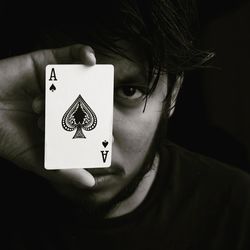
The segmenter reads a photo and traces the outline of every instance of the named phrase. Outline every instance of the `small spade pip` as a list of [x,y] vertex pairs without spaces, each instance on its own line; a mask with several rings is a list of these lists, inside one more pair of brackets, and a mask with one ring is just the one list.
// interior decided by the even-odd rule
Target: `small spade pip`
[[56,88],[54,84],[52,84],[49,89],[50,90],[53,92],[57,89]]
[[63,116],[62,121],[62,126],[65,130],[70,132],[71,131],[76,130],[75,134],[72,139],[79,138],[86,138],[82,130],[89,131],[93,130],[96,127],[97,123],[97,118],[94,112],[93,111],[85,101],[82,97],[80,94],[68,109]]

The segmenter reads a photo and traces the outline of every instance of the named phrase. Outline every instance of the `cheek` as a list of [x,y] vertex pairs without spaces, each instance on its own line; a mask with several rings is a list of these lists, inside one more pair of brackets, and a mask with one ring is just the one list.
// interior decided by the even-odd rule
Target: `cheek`
[[144,113],[143,114],[144,103],[137,108],[123,108],[114,107],[114,113],[113,134],[114,138],[113,149],[112,164],[117,164],[122,166],[122,167],[128,175],[135,173],[140,167],[143,163],[149,150],[154,138],[158,127],[159,121],[161,117],[163,105],[163,100],[165,96],[166,92],[165,85],[161,84],[155,91],[153,95],[148,99],[147,105]]
[[114,124],[114,133],[115,141],[119,147],[120,146],[126,152],[132,151],[136,152],[140,152],[152,139],[155,131],[155,121],[146,119],[141,119],[140,120],[138,116],[136,117],[128,117],[120,117]]
[[130,162],[130,164],[133,160],[133,166],[135,163],[139,164],[143,161],[148,150],[153,140],[159,121],[161,113],[160,111],[160,107],[149,108],[150,106],[149,104],[144,114],[141,109],[127,112],[122,112],[121,110],[115,109],[114,116],[114,125],[113,129],[114,135],[114,152],[118,152],[120,160],[123,159],[123,161]]

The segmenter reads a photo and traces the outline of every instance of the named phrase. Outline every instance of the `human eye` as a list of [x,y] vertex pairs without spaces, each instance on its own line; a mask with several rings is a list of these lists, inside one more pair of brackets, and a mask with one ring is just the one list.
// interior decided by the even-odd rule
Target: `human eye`
[[144,86],[140,85],[122,85],[115,88],[115,100],[118,104],[126,106],[131,106],[136,105],[142,102],[146,96],[148,92],[148,88]]

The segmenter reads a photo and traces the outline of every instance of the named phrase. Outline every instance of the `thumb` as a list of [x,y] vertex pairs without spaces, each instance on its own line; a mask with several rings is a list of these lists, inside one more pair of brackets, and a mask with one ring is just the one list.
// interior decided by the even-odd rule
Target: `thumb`
[[52,170],[53,172],[55,171],[54,176],[56,175],[57,180],[61,182],[72,184],[79,187],[80,188],[90,188],[94,186],[95,184],[95,180],[93,176],[87,171],[84,169],[67,169],[63,170]]

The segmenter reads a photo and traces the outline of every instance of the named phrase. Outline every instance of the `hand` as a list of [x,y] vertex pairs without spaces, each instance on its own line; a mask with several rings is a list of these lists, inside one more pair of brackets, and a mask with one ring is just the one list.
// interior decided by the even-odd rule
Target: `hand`
[[44,119],[44,82],[45,68],[47,64],[72,63],[82,63],[90,66],[96,63],[94,53],[91,47],[77,44],[67,47],[56,49],[42,50],[19,56],[5,59],[0,61],[0,152],[0,156],[11,161],[20,167],[33,172],[46,178],[53,182],[65,183],[79,186],[83,188],[90,187],[95,184],[94,178],[90,173],[83,169],[55,170],[48,170],[44,169],[44,132],[38,127],[42,128]]

